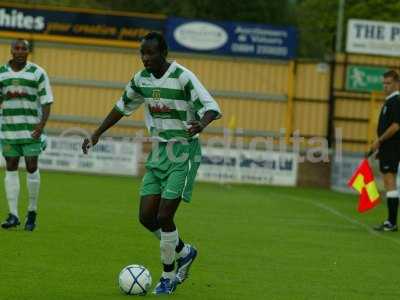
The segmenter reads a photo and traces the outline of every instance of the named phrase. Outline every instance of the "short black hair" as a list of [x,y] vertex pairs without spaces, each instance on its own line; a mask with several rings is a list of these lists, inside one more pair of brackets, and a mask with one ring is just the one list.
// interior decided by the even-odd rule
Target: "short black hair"
[[394,81],[399,81],[400,79],[399,74],[394,70],[390,70],[386,72],[383,75],[384,78],[393,78]]
[[164,37],[161,33],[153,31],[154,32],[150,32],[144,36],[143,41],[153,40],[153,39],[157,40],[159,47],[160,52],[166,57],[168,53],[168,47],[166,41]]
[[18,39],[13,40],[11,44],[12,48],[13,47],[17,44],[20,43],[24,43],[28,48],[29,49],[30,49],[30,45],[29,41],[26,40],[21,38],[16,38]]

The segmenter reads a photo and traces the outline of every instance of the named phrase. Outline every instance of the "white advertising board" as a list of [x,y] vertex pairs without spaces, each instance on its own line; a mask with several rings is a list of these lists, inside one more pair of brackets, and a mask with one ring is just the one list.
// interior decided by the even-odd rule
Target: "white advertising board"
[[353,19],[348,20],[347,33],[346,52],[381,55],[398,56],[400,55],[400,23]]
[[297,155],[293,153],[283,152],[278,152],[255,150],[245,150],[203,147],[202,162],[198,172],[198,181],[222,182],[243,183],[263,184],[295,186],[297,181],[297,172],[298,166]]
[[[142,147],[141,143],[126,141],[117,141],[110,139],[102,139],[86,156],[82,152],[81,147],[83,139],[78,137],[65,137],[47,136],[47,148],[39,157],[39,165],[40,169],[56,170],[93,173],[106,174],[127,175],[138,176],[138,163],[141,156]],[[1,165],[4,166],[4,159],[1,159]],[[24,164],[23,160],[20,161],[21,165]]]

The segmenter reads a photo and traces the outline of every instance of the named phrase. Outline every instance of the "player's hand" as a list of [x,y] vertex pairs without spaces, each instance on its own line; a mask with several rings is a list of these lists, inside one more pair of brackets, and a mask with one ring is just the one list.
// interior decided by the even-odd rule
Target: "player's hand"
[[369,150],[366,152],[365,151],[364,158],[368,159],[374,152],[375,151],[373,151],[371,149]]
[[36,127],[31,134],[31,137],[34,139],[39,139],[43,131],[43,127],[41,125],[37,125]]
[[198,133],[202,132],[205,127],[200,121],[194,120],[189,122],[190,128],[189,126],[188,132],[190,136],[193,136]]
[[367,159],[369,157],[378,151],[381,144],[380,140],[378,139],[374,141],[371,146],[368,152],[365,155]]
[[375,153],[374,157],[375,157],[376,160],[377,158],[377,153],[381,144],[380,140],[378,139],[374,141],[370,148],[368,152],[366,152],[364,156],[366,157],[364,158],[368,158]]
[[89,149],[94,146],[98,143],[99,137],[97,135],[93,135],[89,138],[85,138],[82,144],[82,150],[84,154],[87,154]]

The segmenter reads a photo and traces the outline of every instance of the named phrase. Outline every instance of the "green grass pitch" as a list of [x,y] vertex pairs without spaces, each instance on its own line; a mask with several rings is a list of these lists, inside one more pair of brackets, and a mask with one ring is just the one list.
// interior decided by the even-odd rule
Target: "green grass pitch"
[[[369,227],[385,218],[385,206],[381,205],[373,211],[361,215],[356,212],[357,198],[353,195],[345,195],[321,189],[266,187],[243,185],[227,186],[197,183],[191,205],[182,204],[176,218],[179,231],[184,240],[194,244],[199,250],[199,256],[192,268],[190,278],[176,290],[173,299],[319,299],[400,299],[400,233],[375,234]],[[141,180],[131,178],[42,172],[42,190],[39,204],[38,227],[33,233],[25,232],[21,228],[11,231],[0,231],[0,299],[30,300],[127,299],[131,296],[121,294],[117,285],[117,275],[124,266],[135,263],[145,265],[150,271],[155,283],[160,277],[159,242],[138,223],[138,188]],[[26,210],[25,175],[21,174],[20,216],[24,217]],[[5,217],[7,212],[3,186],[1,181],[3,199],[0,203],[1,218]],[[156,298],[150,294],[146,298]]]

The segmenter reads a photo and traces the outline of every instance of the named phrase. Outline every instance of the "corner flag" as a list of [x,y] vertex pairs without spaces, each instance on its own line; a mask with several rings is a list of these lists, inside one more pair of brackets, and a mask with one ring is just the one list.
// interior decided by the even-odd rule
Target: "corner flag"
[[353,175],[348,182],[348,186],[356,190],[360,194],[359,198],[358,211],[361,213],[373,208],[380,203],[379,193],[376,185],[372,171],[367,159],[364,159],[355,171]]

